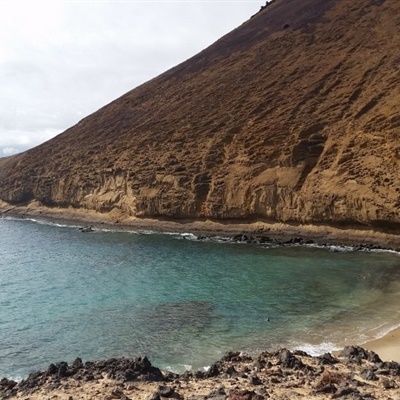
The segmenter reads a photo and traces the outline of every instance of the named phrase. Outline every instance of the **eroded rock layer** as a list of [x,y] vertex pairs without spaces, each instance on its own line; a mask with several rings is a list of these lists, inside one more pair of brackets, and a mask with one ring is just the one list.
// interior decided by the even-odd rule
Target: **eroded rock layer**
[[55,138],[22,154],[0,160],[0,199],[11,204],[25,204],[34,200],[48,206],[87,208],[107,212],[117,209],[130,216],[147,217],[236,219],[262,218],[273,221],[319,223],[335,225],[360,223],[390,229],[400,224],[400,51],[400,2],[396,0],[275,0],[241,26],[189,60],[131,91],[96,112]]

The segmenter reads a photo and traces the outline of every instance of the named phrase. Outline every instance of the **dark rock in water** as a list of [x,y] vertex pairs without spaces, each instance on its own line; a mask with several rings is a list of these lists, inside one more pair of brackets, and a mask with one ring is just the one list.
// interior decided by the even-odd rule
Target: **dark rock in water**
[[303,243],[303,239],[300,237],[294,237],[282,242],[284,244],[299,244]]
[[266,236],[261,236],[257,238],[257,242],[260,244],[271,243],[273,241],[270,237]]
[[237,234],[239,235],[235,235],[232,239],[232,241],[237,242],[243,242],[250,243],[254,242],[254,237],[250,236],[251,235],[241,234]]
[[80,231],[84,233],[93,232],[94,230],[92,226],[87,226],[79,228]]

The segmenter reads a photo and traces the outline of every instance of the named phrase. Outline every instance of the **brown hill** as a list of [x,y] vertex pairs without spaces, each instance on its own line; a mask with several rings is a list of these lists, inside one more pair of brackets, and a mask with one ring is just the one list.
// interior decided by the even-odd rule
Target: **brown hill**
[[331,225],[356,224],[367,225],[386,230],[397,227],[400,222],[400,51],[400,0],[276,0],[245,23],[194,57],[126,94],[83,120],[57,137],[22,154],[0,160],[0,199],[15,206],[37,201],[49,207],[73,207],[108,212],[119,209],[128,216],[146,217],[234,219],[238,220],[256,218],[272,221],[319,223]]

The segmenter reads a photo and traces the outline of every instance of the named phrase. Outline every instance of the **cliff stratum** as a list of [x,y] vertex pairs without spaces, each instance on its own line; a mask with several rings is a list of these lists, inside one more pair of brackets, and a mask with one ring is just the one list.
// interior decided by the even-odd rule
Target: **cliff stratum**
[[0,199],[12,205],[25,205],[35,201],[49,207],[71,207],[108,213],[116,210],[127,216],[230,220],[259,219],[292,223],[310,223],[332,225],[363,225],[390,230],[400,225],[400,0],[275,0],[239,27],[197,55],[150,81],[132,90],[50,141],[19,155],[0,160]]

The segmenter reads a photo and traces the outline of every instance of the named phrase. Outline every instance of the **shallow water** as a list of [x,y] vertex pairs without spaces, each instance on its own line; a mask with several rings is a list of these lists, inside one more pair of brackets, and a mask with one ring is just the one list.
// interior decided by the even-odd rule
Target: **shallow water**
[[302,348],[312,353],[320,352],[381,335],[400,323],[400,258],[398,254],[343,251],[334,252],[327,249],[296,247],[273,248],[250,245],[191,240],[193,235],[108,232],[81,233],[77,228],[19,220],[0,219],[0,376],[20,378],[35,370],[46,368],[49,363],[64,360],[70,362],[78,355],[85,360],[123,356],[134,357],[146,353],[157,366],[178,371],[205,366],[218,359],[228,350],[244,350],[248,351],[271,350],[281,346]]

